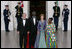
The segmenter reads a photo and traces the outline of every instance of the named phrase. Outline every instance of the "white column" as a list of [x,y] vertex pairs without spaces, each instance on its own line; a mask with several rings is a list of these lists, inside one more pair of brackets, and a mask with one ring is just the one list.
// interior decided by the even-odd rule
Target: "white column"
[[48,9],[47,7],[48,11],[48,18],[51,17],[53,17],[53,11],[54,13],[53,9],[54,3],[56,1],[48,1]]
[[53,17],[53,10],[54,2],[56,1],[46,1],[46,14],[47,20],[48,22],[48,18]]
[[62,16],[62,12],[64,4],[64,1],[58,1],[58,5],[60,8],[60,15],[59,20],[59,24],[58,28],[61,28],[62,30],[62,25],[63,21]]
[[10,2],[10,6],[11,10],[10,8],[12,14],[11,15],[13,19],[12,18],[13,22],[12,20],[13,24],[13,31],[16,27],[17,29],[17,21],[15,15],[16,17],[16,11],[15,7],[18,5],[16,4],[20,1],[12,1]]
[[48,23],[48,1],[46,1],[46,20]]
[[25,1],[23,2],[24,4],[23,10],[24,12],[22,13],[26,13],[27,17],[26,18],[30,17],[29,16],[29,7],[30,9],[29,5],[29,1]]
[[15,14],[14,10],[13,6],[14,8],[14,4],[12,4],[12,1],[8,1],[9,9],[11,13],[10,18],[11,22],[9,24],[9,29],[14,30],[14,14]]

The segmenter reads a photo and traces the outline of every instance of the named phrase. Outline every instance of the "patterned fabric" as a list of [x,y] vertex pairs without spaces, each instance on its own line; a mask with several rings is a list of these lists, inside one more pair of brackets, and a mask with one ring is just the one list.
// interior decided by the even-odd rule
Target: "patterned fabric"
[[40,20],[37,27],[37,28],[39,32],[43,30],[45,30],[46,26],[46,21],[44,20],[43,24]]
[[38,48],[46,48],[45,36],[45,31],[46,25],[46,21],[43,22],[39,21],[38,28],[38,30],[40,34],[39,46]]
[[40,37],[40,33],[38,34],[37,34],[35,43],[34,48],[38,48],[39,44]]
[[47,48],[45,40],[45,36],[44,31],[41,31],[40,34],[39,46],[38,48]]
[[56,48],[56,37],[54,33],[56,31],[55,26],[54,24],[49,24],[51,25],[47,25],[46,30],[47,31],[46,34],[46,42],[47,48]]
[[37,36],[35,44],[35,48],[48,48],[46,47],[45,36],[45,31],[46,25],[46,21],[44,20],[43,24],[40,20],[38,23],[37,30],[38,28],[39,34],[37,34]]

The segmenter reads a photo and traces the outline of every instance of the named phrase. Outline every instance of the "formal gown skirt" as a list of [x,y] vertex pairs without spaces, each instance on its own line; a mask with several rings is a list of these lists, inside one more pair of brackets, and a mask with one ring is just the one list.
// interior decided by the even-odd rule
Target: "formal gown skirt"
[[44,31],[41,31],[40,34],[39,46],[38,48],[47,48],[45,40],[45,36]]
[[46,42],[47,48],[57,48],[56,39],[56,38],[55,34],[51,34],[48,32],[47,31],[46,38]]
[[39,44],[40,37],[40,33],[38,34],[37,34],[35,43],[34,48],[38,48]]

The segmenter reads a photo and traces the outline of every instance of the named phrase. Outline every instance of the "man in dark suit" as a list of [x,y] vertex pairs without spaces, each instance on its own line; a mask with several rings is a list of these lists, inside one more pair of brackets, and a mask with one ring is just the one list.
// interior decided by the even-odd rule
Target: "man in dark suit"
[[19,21],[18,28],[19,26],[18,30],[20,43],[20,48],[22,48],[23,40],[24,38],[24,48],[26,48],[27,38],[27,33],[29,33],[29,24],[27,18],[26,20],[26,15],[25,12],[22,16],[22,17]]
[[18,32],[18,28],[19,20],[20,20],[23,13],[23,8],[22,10],[21,3],[19,1],[18,4],[15,8],[16,10],[16,16],[15,16],[17,19],[17,30]]
[[11,14],[9,10],[9,6],[7,5],[5,5],[5,8],[3,12],[4,17],[5,27],[6,32],[9,32],[8,26],[9,28],[10,17],[9,17]]
[[57,2],[55,2],[55,6],[53,8],[54,12],[53,16],[54,18],[54,23],[56,27],[56,31],[58,28],[58,24],[60,13],[60,8],[57,4]]
[[69,12],[69,8],[68,10],[67,5],[64,5],[64,10],[63,8],[62,14],[64,18],[63,17],[64,27],[64,31],[67,31],[68,21],[69,16],[68,18]]
[[31,49],[31,45],[34,46],[36,38],[37,30],[37,23],[36,12],[34,10],[32,13],[33,16],[30,18],[30,26],[28,27],[32,28],[30,30],[30,32],[29,37],[30,35],[29,42],[29,46]]

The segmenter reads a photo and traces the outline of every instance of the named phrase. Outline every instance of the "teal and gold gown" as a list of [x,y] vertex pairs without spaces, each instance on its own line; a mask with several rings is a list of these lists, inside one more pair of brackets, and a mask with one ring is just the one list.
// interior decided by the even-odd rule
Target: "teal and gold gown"
[[46,47],[45,36],[45,31],[46,25],[46,21],[44,19],[44,22],[39,21],[38,26],[38,30],[40,34],[39,41],[38,49],[39,48],[48,48]]
[[46,35],[46,44],[47,48],[57,48],[56,39],[56,37],[54,33],[56,32],[55,26],[52,22],[52,24],[46,26],[46,32],[47,30]]

